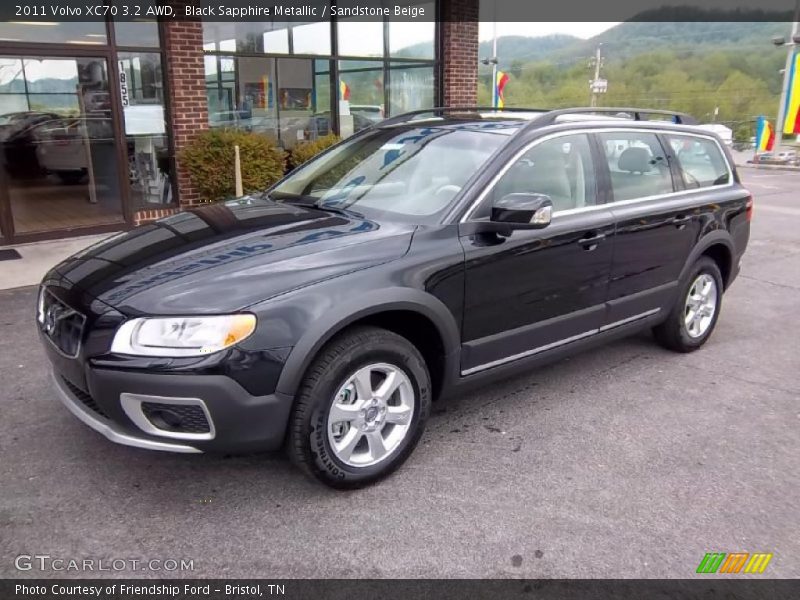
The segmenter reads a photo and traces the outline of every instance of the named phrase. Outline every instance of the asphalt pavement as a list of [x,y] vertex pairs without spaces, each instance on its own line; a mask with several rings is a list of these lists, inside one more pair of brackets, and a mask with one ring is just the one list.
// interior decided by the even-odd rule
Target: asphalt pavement
[[[75,419],[55,398],[33,323],[34,287],[0,293],[0,577],[106,576],[277,577],[691,577],[706,552],[772,552],[774,556],[763,577],[800,577],[799,478],[800,434],[800,173],[741,169],[757,201],[751,239],[739,278],[726,295],[716,333],[701,351],[685,356],[664,351],[644,333],[436,405],[421,445],[402,469],[381,484],[355,492],[334,492],[304,478],[279,455],[232,457],[166,454],[116,446]],[[125,570],[104,572],[16,570],[15,557],[36,554],[61,559],[193,561],[192,571]]]

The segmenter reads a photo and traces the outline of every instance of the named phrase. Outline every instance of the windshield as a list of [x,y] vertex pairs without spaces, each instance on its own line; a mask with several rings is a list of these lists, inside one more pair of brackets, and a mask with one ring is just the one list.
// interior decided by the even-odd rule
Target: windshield
[[278,200],[302,199],[322,208],[348,209],[370,216],[403,217],[422,222],[447,209],[469,178],[483,166],[491,155],[508,137],[510,126],[497,123],[409,127],[377,129],[352,139],[299,169],[269,193],[271,197]]

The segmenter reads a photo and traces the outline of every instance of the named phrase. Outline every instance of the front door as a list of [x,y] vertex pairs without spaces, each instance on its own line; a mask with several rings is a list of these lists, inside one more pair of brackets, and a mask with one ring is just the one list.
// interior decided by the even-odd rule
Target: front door
[[112,118],[112,98],[110,93],[107,60],[101,57],[0,56],[0,180],[4,185],[0,197],[0,223],[3,229],[3,241],[51,232],[112,225],[123,222],[117,143]]
[[470,220],[489,219],[492,201],[511,193],[538,193],[547,195],[553,200],[554,211],[552,223],[542,230],[517,230],[506,237],[490,234],[469,235],[469,226],[463,226],[461,241],[465,251],[466,279],[461,372],[468,375],[595,334],[604,322],[605,303],[612,257],[614,222],[610,211],[598,205],[597,186],[589,138],[585,133],[560,136],[536,143],[508,167],[504,174],[487,194]]

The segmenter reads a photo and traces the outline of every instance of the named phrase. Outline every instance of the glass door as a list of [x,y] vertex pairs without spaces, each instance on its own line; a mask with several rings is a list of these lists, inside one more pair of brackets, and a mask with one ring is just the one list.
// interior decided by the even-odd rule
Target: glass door
[[6,193],[0,195],[0,213],[6,214],[6,234],[15,236],[114,224],[124,221],[122,206],[116,138],[112,118],[112,107],[106,59],[101,57],[76,57],[0,56],[0,179],[6,187]]

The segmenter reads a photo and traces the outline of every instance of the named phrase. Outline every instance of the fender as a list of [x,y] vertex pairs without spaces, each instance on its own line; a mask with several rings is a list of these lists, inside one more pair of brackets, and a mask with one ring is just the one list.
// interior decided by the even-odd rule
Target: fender
[[[714,245],[722,245],[727,249],[730,260],[732,261],[735,254],[734,244],[731,234],[726,230],[715,230],[703,236],[690,253],[687,260],[682,269],[679,277],[679,281],[683,280],[689,270],[699,257],[710,247]],[[735,271],[735,265],[731,264],[731,269],[726,281],[723,282],[726,289],[734,277]]]
[[391,287],[362,295],[326,314],[325,318],[313,322],[292,350],[282,370],[276,389],[281,393],[294,396],[309,365],[323,345],[345,327],[367,316],[393,310],[407,310],[419,313],[433,322],[442,340],[445,353],[445,373],[453,372],[453,364],[457,364],[460,345],[460,333],[458,325],[449,309],[435,296],[414,288]]

